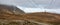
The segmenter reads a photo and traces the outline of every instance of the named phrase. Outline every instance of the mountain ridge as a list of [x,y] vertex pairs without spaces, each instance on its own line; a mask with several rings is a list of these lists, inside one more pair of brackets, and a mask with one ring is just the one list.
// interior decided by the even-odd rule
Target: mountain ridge
[[15,6],[4,5],[0,5],[0,10],[1,12],[5,12],[13,14],[13,13],[16,14],[24,14],[25,12]]

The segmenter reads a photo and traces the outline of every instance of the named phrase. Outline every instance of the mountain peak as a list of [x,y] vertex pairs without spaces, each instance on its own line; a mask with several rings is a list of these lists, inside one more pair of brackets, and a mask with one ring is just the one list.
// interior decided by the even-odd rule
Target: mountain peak
[[15,6],[5,5],[0,5],[0,12],[2,12],[12,14],[23,14],[25,12]]

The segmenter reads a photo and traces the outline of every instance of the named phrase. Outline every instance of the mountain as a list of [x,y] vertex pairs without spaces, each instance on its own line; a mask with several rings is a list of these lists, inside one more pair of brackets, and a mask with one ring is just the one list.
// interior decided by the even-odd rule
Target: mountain
[[0,4],[0,13],[3,13],[1,12],[5,13],[16,14],[24,14],[25,12],[15,6],[9,5],[4,5]]
[[[60,25],[60,14],[53,13],[47,12],[42,12],[30,13],[25,13],[21,10],[18,8],[14,6],[4,5],[0,5],[0,24],[2,22],[4,24],[3,22],[6,21],[5,23],[8,23],[10,21],[11,22],[11,20],[13,24],[15,22],[13,21],[18,22],[18,24],[23,23],[21,24],[28,25],[44,25],[49,24],[50,25],[51,24],[56,25]],[[16,9],[15,11],[13,10]],[[22,14],[22,15],[21,16],[21,14]],[[22,23],[22,21],[23,21],[23,22]],[[19,22],[20,22],[21,23],[19,23]],[[11,24],[12,23],[10,23],[10,24]]]

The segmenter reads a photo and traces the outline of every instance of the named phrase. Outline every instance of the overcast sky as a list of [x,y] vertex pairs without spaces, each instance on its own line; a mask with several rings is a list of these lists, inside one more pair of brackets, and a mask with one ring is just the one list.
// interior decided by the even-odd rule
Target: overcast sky
[[11,4],[16,5],[18,5],[24,7],[41,7],[48,8],[46,7],[53,8],[60,8],[60,0],[0,0],[0,4],[8,4],[13,5]]
[[[60,0],[0,0],[0,4],[7,4],[7,5],[16,5],[16,6],[19,6],[19,8],[20,8],[26,12],[36,12],[36,11],[39,11],[40,12],[40,11],[46,10],[50,12],[54,11],[54,12],[58,12],[59,14],[60,12],[57,11],[60,11]],[[32,10],[31,8],[33,8]],[[29,8],[29,9],[28,9]],[[27,11],[28,10],[28,11]]]

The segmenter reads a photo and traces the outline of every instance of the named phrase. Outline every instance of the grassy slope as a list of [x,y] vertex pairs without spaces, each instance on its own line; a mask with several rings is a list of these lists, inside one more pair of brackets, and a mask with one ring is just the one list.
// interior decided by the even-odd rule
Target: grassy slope
[[60,24],[60,14],[51,13],[45,12],[42,12],[38,13],[32,13],[26,14],[28,20],[34,20],[39,22],[43,22],[48,23]]
[[2,12],[0,14],[0,19],[7,20],[33,20],[39,22],[49,23],[56,24],[60,24],[60,15],[58,14],[51,13],[45,12],[35,13],[31,13],[20,15],[19,13],[19,15],[6,13]]

